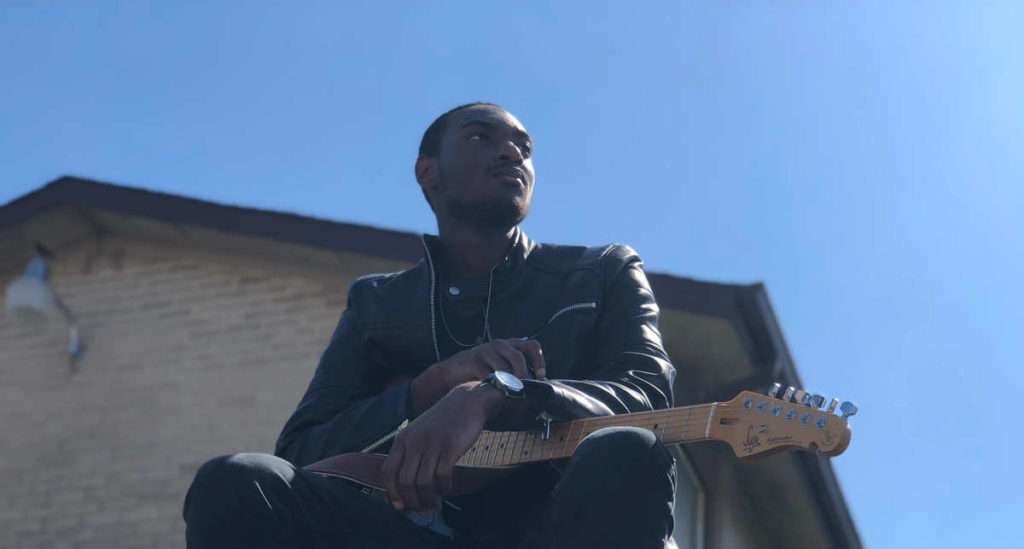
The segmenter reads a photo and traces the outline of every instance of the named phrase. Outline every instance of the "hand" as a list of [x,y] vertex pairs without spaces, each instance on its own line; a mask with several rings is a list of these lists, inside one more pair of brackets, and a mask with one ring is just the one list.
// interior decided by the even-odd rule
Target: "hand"
[[455,464],[479,437],[487,420],[498,415],[504,403],[505,395],[492,387],[478,383],[467,383],[457,387],[409,424],[396,438],[382,468],[382,475],[387,492],[394,508],[400,510],[426,511],[440,509],[440,497],[452,491],[452,475]]
[[[501,370],[509,372],[521,379],[535,378],[546,379],[546,369],[540,344],[537,340],[503,339],[485,343],[458,353],[443,361],[434,364],[413,380],[410,388],[409,403],[413,417],[427,409],[455,387],[471,381],[482,381],[493,372]],[[528,373],[532,367],[533,377]]]

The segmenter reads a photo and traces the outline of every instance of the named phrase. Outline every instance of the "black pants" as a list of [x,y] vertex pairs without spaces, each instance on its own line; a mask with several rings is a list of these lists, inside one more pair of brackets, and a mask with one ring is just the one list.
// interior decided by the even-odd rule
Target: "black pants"
[[238,454],[218,457],[201,466],[186,496],[184,509],[189,549],[226,548],[455,548],[464,547],[651,548],[663,549],[672,531],[676,463],[665,447],[647,430],[621,427],[604,429],[587,436],[567,462],[538,464],[523,467],[478,494],[451,499],[444,512],[445,520],[462,534],[455,541],[418,526],[383,500],[369,497],[347,481],[304,471],[281,459],[266,454]]

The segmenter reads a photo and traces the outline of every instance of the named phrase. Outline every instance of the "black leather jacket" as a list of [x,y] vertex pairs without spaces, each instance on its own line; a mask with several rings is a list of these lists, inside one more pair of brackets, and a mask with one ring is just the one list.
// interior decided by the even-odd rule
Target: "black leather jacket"
[[[536,244],[517,229],[515,241],[505,261],[494,270],[490,314],[490,332],[493,338],[531,337],[541,343],[549,381],[525,380],[527,405],[536,412],[546,411],[557,420],[631,412],[671,407],[675,370],[667,358],[657,326],[658,309],[636,253],[627,246],[584,247]],[[360,451],[385,437],[411,416],[406,407],[410,380],[434,363],[446,358],[438,347],[438,327],[437,294],[438,276],[433,261],[436,239],[427,235],[424,239],[425,258],[416,266],[403,272],[363,277],[352,283],[345,309],[305,394],[277,441],[275,454],[300,466],[337,454]]]

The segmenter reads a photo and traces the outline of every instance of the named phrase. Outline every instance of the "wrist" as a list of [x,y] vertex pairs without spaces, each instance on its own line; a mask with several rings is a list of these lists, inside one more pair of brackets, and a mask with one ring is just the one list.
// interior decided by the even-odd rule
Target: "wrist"
[[433,400],[429,394],[431,385],[427,370],[412,379],[410,383],[409,392],[407,403],[410,419],[419,415],[431,405]]
[[499,389],[487,383],[479,382],[468,382],[460,386],[471,398],[472,402],[478,406],[481,414],[489,419],[495,418],[499,416],[507,400],[506,395]]

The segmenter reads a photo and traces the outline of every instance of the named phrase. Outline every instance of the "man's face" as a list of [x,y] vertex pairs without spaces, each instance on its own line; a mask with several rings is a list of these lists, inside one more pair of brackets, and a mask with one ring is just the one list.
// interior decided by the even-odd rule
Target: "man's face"
[[531,138],[518,120],[503,109],[491,106],[475,106],[458,111],[451,116],[441,140],[440,152],[437,161],[437,191],[434,195],[435,207],[440,215],[444,212],[461,221],[486,229],[507,230],[521,222],[529,209],[534,182]]

